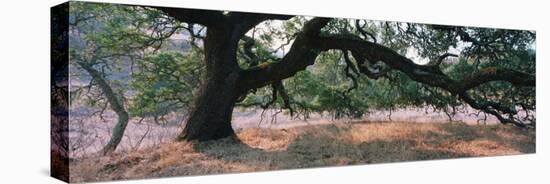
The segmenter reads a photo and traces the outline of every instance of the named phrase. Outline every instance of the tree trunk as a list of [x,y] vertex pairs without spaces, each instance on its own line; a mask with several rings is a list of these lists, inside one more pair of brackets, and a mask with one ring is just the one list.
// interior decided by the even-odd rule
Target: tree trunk
[[129,119],[128,113],[124,111],[125,112],[119,112],[117,113],[118,117],[118,121],[116,125],[113,128],[111,137],[109,141],[104,147],[101,152],[105,155],[109,154],[115,151],[118,145],[121,141],[128,123]]
[[77,62],[79,66],[80,66],[90,74],[93,79],[97,82],[99,87],[105,96],[112,110],[117,114],[118,118],[117,124],[113,128],[111,137],[108,143],[104,147],[101,151],[103,155],[109,154],[115,151],[118,145],[122,139],[123,135],[129,120],[129,116],[122,102],[113,91],[111,87],[99,72],[91,66],[85,63]]
[[178,137],[179,140],[196,140],[201,141],[212,140],[234,136],[235,134],[231,126],[231,121],[233,109],[236,102],[237,92],[235,89],[237,76],[233,73],[225,77],[219,76],[208,78],[197,98],[194,106],[187,121],[187,123],[182,133]]
[[236,136],[231,126],[232,113],[237,99],[242,93],[239,89],[238,81],[240,68],[237,63],[236,54],[237,44],[244,31],[228,26],[221,26],[214,28],[208,28],[204,48],[205,52],[206,72],[203,84],[196,99],[193,107],[191,110],[184,129],[178,137],[178,140],[199,141],[213,140],[222,138]]

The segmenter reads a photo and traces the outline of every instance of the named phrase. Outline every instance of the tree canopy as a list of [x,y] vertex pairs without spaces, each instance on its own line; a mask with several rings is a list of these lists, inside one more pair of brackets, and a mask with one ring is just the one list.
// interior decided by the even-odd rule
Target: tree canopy
[[[169,112],[190,113],[181,139],[212,139],[230,135],[232,131],[203,136],[190,132],[224,132],[230,122],[234,106],[246,108],[280,109],[294,117],[307,118],[310,113],[328,113],[335,118],[359,118],[372,111],[413,107],[445,112],[451,118],[454,113],[472,108],[476,110],[475,114],[495,116],[502,124],[511,124],[521,127],[534,127],[536,122],[535,77],[535,33],[531,31],[412,23],[250,13],[158,7],[148,7],[72,2],[71,24],[80,26],[79,36],[71,53],[77,64],[81,61],[89,61],[82,68],[88,67],[102,72],[99,76],[106,76],[125,70],[131,70],[130,74],[117,88],[122,98],[128,98],[120,106],[129,110],[131,116],[136,117],[165,114]],[[107,83],[111,86],[117,86],[116,79],[107,77]],[[111,103],[110,107],[115,110],[118,105]],[[200,124],[194,128],[192,121]]]

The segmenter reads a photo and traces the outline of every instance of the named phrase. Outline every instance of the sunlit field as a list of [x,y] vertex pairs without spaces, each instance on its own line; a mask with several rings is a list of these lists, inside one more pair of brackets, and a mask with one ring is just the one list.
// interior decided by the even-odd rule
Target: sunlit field
[[323,125],[316,125],[277,129],[253,128],[243,129],[237,133],[240,142],[230,138],[221,140],[200,143],[180,142],[169,142],[161,144],[157,147],[106,156],[95,156],[72,160],[70,167],[72,174],[71,181],[100,181],[116,179],[136,179],[154,177],[179,176],[246,172],[347,165],[367,164],[457,158],[488,156],[515,155],[535,152],[535,130],[519,130],[515,128],[495,125],[468,125],[460,123],[417,123],[395,122],[355,122]]

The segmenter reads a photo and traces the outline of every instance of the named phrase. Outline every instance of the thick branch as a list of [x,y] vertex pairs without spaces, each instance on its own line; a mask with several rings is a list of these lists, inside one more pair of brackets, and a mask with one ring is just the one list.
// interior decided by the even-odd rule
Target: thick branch
[[455,82],[457,83],[456,91],[465,91],[476,87],[480,85],[488,82],[497,81],[505,81],[509,82],[513,85],[518,87],[531,86],[532,87],[536,85],[536,77],[533,75],[518,71],[493,67],[488,67],[482,69],[477,73],[471,75],[471,76],[467,77],[460,81]]
[[243,72],[243,78],[245,78],[247,86],[252,89],[267,85],[275,81],[287,78],[313,64],[316,58],[320,52],[333,49],[344,50],[348,50],[352,52],[356,58],[365,59],[369,61],[381,61],[393,69],[401,71],[414,80],[432,86],[442,88],[454,94],[458,94],[487,82],[496,81],[506,81],[511,83],[516,86],[535,86],[535,76],[518,71],[503,69],[491,69],[483,70],[464,79],[459,81],[451,79],[437,68],[429,66],[418,65],[409,59],[397,53],[391,49],[375,43],[365,41],[357,37],[350,35],[329,35],[319,36],[320,29],[328,22],[328,19],[316,18],[306,23],[302,32],[297,38],[290,51],[280,62],[258,68],[253,68]]
[[[487,105],[481,105],[465,95],[467,91],[482,84],[494,81],[505,81],[519,87],[528,86],[535,87],[535,76],[533,75],[509,69],[495,68],[486,68],[461,80],[454,80],[447,76],[437,67],[425,65],[419,65],[391,49],[381,45],[363,40],[356,36],[347,34],[333,35],[320,35],[320,30],[328,21],[328,19],[313,19],[305,24],[303,31],[298,36],[291,49],[287,55],[280,62],[258,68],[253,68],[249,70],[243,71],[241,76],[247,90],[264,86],[278,80],[287,78],[304,69],[308,66],[314,64],[316,57],[323,51],[335,49],[345,51],[343,52],[351,51],[358,63],[364,63],[382,62],[392,69],[401,71],[413,80],[430,86],[442,88],[454,95],[458,95],[463,100],[475,108],[496,116],[501,122],[519,124],[512,119],[503,117],[499,113],[513,114],[509,109],[494,103],[483,103]],[[368,70],[359,67],[361,73],[363,73],[372,78],[378,78]],[[438,59],[437,65],[445,58],[454,55],[450,54],[445,54]]]
[[483,69],[478,73],[472,74],[471,76],[459,81],[454,80],[445,75],[437,68],[415,64],[414,62],[407,58],[386,47],[373,43],[352,38],[346,36],[333,35],[329,36],[323,36],[317,39],[318,43],[313,45],[319,46],[321,50],[338,49],[343,49],[350,50],[360,56],[370,61],[381,61],[392,68],[401,71],[414,80],[432,86],[442,88],[454,94],[458,94],[487,82],[496,81],[504,81],[509,82],[516,86],[535,86],[535,76],[533,75],[509,69],[503,69],[491,68]]
[[239,12],[234,12],[211,10],[190,9],[182,8],[160,7],[153,7],[164,12],[169,16],[173,17],[181,22],[201,24],[208,27],[215,27],[233,25],[237,25],[238,30],[245,32],[254,26],[265,20],[286,20],[292,18],[293,16],[286,15],[272,14],[255,13]]
[[223,11],[208,10],[190,9],[181,8],[163,7],[153,7],[166,13],[167,15],[172,17],[179,21],[188,23],[201,24],[205,26],[213,26],[222,21],[223,17]]
[[268,20],[287,20],[293,17],[294,16],[275,14],[269,14],[257,13],[237,12],[228,12],[225,16],[229,18],[234,22],[240,24],[247,24],[250,26],[254,26],[260,23],[261,22]]
[[308,66],[313,64],[320,51],[313,46],[314,42],[313,39],[317,38],[320,32],[320,29],[326,25],[331,20],[326,18],[314,18],[306,23],[301,31],[297,36],[289,52],[278,62],[267,65],[262,65],[241,71],[241,82],[243,91],[247,91],[251,89],[255,89],[292,76],[296,74],[299,71],[303,70]]

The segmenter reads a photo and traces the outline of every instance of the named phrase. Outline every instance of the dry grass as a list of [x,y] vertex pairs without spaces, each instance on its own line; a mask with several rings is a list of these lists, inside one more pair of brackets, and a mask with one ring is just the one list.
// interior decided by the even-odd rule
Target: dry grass
[[532,129],[528,131],[506,126],[476,126],[457,124],[395,123],[363,123],[323,125],[300,127],[285,129],[245,129],[238,132],[240,142],[229,139],[193,144],[185,142],[163,144],[157,149],[142,150],[126,155],[114,155],[107,157],[91,157],[71,161],[71,181],[76,182],[175,176],[243,172],[342,165],[438,159],[481,156],[488,156],[509,155],[535,152],[535,133]]

